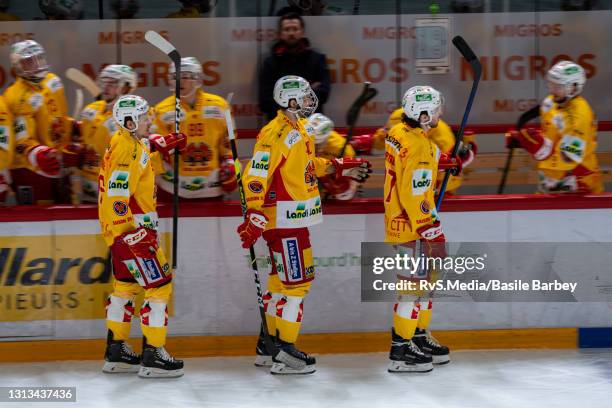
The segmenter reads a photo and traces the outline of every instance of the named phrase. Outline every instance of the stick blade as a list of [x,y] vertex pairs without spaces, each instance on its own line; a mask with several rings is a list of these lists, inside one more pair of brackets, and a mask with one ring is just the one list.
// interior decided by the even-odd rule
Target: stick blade
[[346,120],[348,127],[355,124],[361,109],[366,103],[375,97],[378,93],[377,89],[371,87],[371,82],[365,82],[362,92],[358,97],[353,103],[347,112],[347,116]]
[[472,61],[477,60],[476,56],[465,40],[460,36],[456,36],[451,40],[454,45],[468,62]]
[[474,72],[475,77],[480,77],[482,69],[481,64],[479,60],[471,48],[464,39],[460,36],[455,36],[452,40],[452,42],[462,55],[468,62],[472,68]]
[[166,54],[169,55],[177,49],[168,41],[155,31],[149,29],[145,34],[145,40]]
[[88,91],[94,98],[101,94],[101,90],[94,80],[80,70],[71,67],[66,70],[65,75],[66,77]]

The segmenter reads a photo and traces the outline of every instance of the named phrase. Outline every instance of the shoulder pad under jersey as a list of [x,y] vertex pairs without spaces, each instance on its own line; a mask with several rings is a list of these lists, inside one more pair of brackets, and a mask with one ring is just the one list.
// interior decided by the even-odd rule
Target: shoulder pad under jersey
[[53,92],[55,92],[63,88],[63,84],[61,80],[57,75],[56,77],[53,73],[48,75],[52,75],[46,79],[45,84],[46,87]]

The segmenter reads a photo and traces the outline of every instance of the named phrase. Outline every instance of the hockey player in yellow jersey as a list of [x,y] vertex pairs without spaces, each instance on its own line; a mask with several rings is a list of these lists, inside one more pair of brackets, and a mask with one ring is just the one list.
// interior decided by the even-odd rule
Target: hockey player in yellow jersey
[[[6,103],[4,97],[0,95],[0,204],[5,203],[8,196],[12,192],[11,185],[12,179],[10,170],[14,168],[14,160],[17,155],[17,139],[14,132],[14,123],[13,116]],[[21,138],[21,152],[26,158],[27,162],[26,164],[30,170],[37,171],[49,175],[54,175],[59,174],[60,168],[59,155],[57,151],[47,146],[38,144],[29,140],[25,141]]]
[[[113,116],[120,128],[112,137],[101,166],[99,177],[99,218],[103,237],[110,248],[113,265],[113,291],[108,299],[106,307],[106,319],[108,331],[107,342],[103,371],[108,373],[127,372],[139,372],[140,377],[175,377],[183,375],[183,362],[172,358],[164,348],[166,338],[168,319],[167,305],[172,291],[172,272],[158,243],[155,186],[149,146],[163,154],[171,154],[175,148],[184,148],[184,135],[172,134],[154,139],[149,135],[152,119],[148,103],[141,96],[125,95],[118,99],[113,108]],[[131,319],[135,309],[133,300],[144,288],[144,301],[140,309],[140,317],[143,336],[143,352],[140,358],[126,342],[129,336]]]
[[570,61],[561,61],[548,70],[547,81],[550,95],[545,98],[540,107],[541,131],[529,128],[506,133],[506,144],[508,148],[521,147],[528,151],[536,161],[539,174],[539,192],[548,193],[568,192],[599,193],[604,191],[603,183],[596,155],[597,145],[597,125],[596,118],[588,103],[581,95],[586,80],[585,71],[580,65]]
[[[183,117],[180,124],[181,130],[187,137],[187,147],[180,156],[179,169],[179,197],[189,199],[222,197],[224,193],[231,193],[236,187],[233,161],[231,156],[224,113],[230,107],[222,97],[205,92],[201,89],[202,79],[202,65],[195,57],[181,58],[181,109]],[[155,131],[164,134],[174,131],[175,97],[171,95],[155,106],[156,117]],[[169,201],[173,192],[173,157],[168,157],[163,162],[164,173],[157,176],[157,183],[160,188],[160,201]],[[174,89],[175,72],[172,64],[169,75],[172,89]]]
[[[346,138],[334,130],[334,125],[330,118],[320,113],[315,113],[309,117],[306,123],[306,128],[309,133],[314,135],[316,156],[331,160],[339,156],[346,142]],[[320,188],[322,195],[329,198],[342,201],[351,200],[356,195],[359,183],[346,177],[341,178],[325,177],[319,178]],[[351,158],[355,157],[355,151],[351,145],[347,144],[344,152],[343,157]]]
[[98,77],[98,84],[101,90],[101,98],[87,105],[80,115],[80,140],[85,148],[83,161],[81,170],[82,200],[86,202],[97,202],[99,165],[113,134],[118,130],[118,125],[111,114],[114,104],[119,97],[133,92],[136,87],[136,75],[133,69],[126,65],[108,65],[103,68]]
[[[428,86],[418,86],[408,89],[402,100],[403,120],[391,128],[385,139],[385,170],[384,197],[386,242],[395,244],[399,250],[409,251],[415,257],[422,253],[429,257],[445,257],[445,238],[435,205],[435,188],[438,170],[450,169],[457,174],[461,171],[461,160],[442,153],[430,136],[430,130],[439,125],[442,111],[442,98],[439,92]],[[403,292],[399,294],[394,310],[389,372],[427,372],[433,369],[432,363],[444,364],[450,361],[448,348],[439,344],[431,335],[428,329],[431,318],[432,300],[422,293]],[[421,279],[430,279],[432,271],[419,271],[415,277]]]
[[0,205],[4,204],[8,195],[11,191],[11,185],[10,169],[12,165],[15,149],[15,140],[13,130],[13,118],[11,112],[9,111],[4,98],[0,95]]
[[59,77],[49,71],[45,53],[41,45],[31,39],[12,44],[10,55],[11,64],[17,76],[16,80],[4,91],[4,98],[13,117],[16,141],[12,167],[15,185],[24,185],[33,187],[38,200],[61,199],[67,191],[61,191],[62,181],[50,181],[48,177],[57,178],[62,177],[60,162],[66,167],[77,166],[78,154],[71,153],[71,137],[74,127],[73,121],[68,117],[63,85]]
[[[440,119],[437,126],[429,129],[429,136],[442,152],[449,154],[451,153],[455,143],[455,136],[449,125],[444,120]],[[381,154],[384,146],[384,140],[389,130],[394,126],[402,121],[403,109],[399,107],[391,114],[385,127],[377,130],[373,137],[373,153],[380,152]],[[462,143],[460,147],[458,155],[462,162],[463,168],[468,167],[474,159],[477,153],[477,145],[475,139],[474,132],[468,130],[464,132]],[[455,194],[462,182],[462,175],[457,176],[450,176],[447,186],[446,195]],[[439,188],[442,180],[439,173],[438,182],[435,189]]]
[[326,159],[315,156],[314,140],[304,127],[304,122],[300,118],[307,117],[317,109],[317,98],[306,80],[297,76],[284,76],[277,81],[274,88],[274,99],[280,108],[276,117],[261,130],[257,138],[252,159],[248,165],[243,181],[248,209],[244,221],[237,229],[245,249],[251,247],[262,235],[269,249],[272,268],[268,281],[268,290],[264,298],[268,331],[274,338],[277,350],[274,356],[267,355],[262,336],[258,342],[256,366],[271,366],[271,374],[307,374],[315,371],[315,359],[294,347],[301,327],[304,298],[310,289],[315,273],[308,227],[322,222],[322,208],[317,179],[325,175],[337,177],[348,177],[362,182],[370,173],[369,163],[362,159]]

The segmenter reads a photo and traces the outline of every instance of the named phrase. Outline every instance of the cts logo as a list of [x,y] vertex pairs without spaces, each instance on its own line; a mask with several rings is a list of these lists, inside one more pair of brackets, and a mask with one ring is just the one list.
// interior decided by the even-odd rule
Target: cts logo
[[111,174],[109,181],[107,192],[108,191],[108,197],[117,196],[129,197],[129,182],[128,184],[129,176],[129,172],[116,170]]
[[251,166],[249,170],[249,175],[265,178],[267,178],[268,175],[270,156],[269,152],[260,151],[256,151],[251,162]]
[[412,185],[413,195],[422,195],[431,187],[432,183],[432,169],[417,169],[413,171],[412,181]]

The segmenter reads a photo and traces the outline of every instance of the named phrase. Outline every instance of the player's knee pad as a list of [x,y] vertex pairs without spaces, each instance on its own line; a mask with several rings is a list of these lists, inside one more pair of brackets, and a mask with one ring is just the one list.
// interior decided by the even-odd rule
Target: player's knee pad
[[153,327],[166,327],[168,324],[168,316],[167,303],[163,302],[157,302],[146,300],[143,305],[140,311],[141,321],[144,326]]
[[314,264],[311,245],[309,239],[309,233],[307,228],[299,228],[301,229],[281,230],[274,230],[268,231],[265,237],[270,251],[270,255],[272,262],[273,273],[277,274],[281,282],[286,285],[295,285],[312,281],[315,276]]
[[284,296],[277,302],[276,309],[276,316],[286,321],[299,323],[302,321],[303,307],[303,298],[294,296]]
[[276,307],[278,302],[282,297],[282,293],[276,293],[266,292],[263,297],[264,309],[265,313],[271,316],[276,316]]
[[420,308],[420,303],[417,299],[410,296],[403,295],[399,297],[398,302],[395,304],[394,309],[395,314],[402,318],[414,320],[418,319]]
[[130,323],[134,312],[133,298],[129,298],[119,297],[111,294],[107,299],[106,304],[106,320],[111,321],[122,323]]
[[420,309],[423,310],[431,310],[433,305],[433,302],[431,298],[420,299]]

